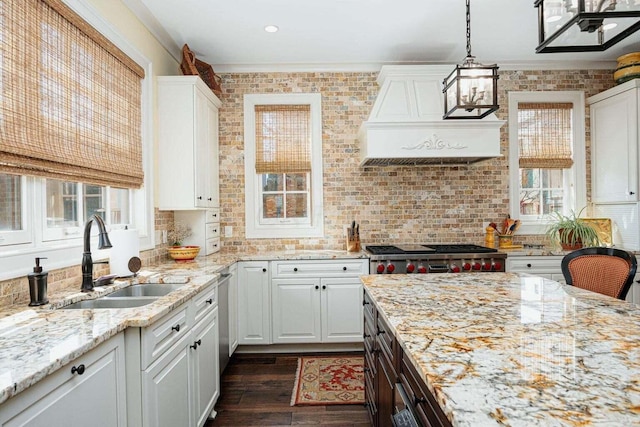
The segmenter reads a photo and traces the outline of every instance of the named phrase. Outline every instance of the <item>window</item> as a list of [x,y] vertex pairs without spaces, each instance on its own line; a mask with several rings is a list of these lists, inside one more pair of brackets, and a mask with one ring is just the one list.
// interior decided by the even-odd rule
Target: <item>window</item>
[[288,94],[268,95],[257,94],[244,96],[245,131],[246,238],[323,237],[322,188],[321,94]]
[[510,92],[509,97],[509,119],[510,213],[522,221],[521,234],[544,234],[547,216],[555,211],[566,214],[572,210],[579,211],[586,205],[586,188],[584,122],[584,96],[582,92]]
[[[148,74],[152,64],[85,2],[69,1],[7,2],[0,0],[0,87],[4,88],[0,97],[0,125],[3,144],[0,144],[0,280],[23,276],[32,269],[34,256],[47,255],[47,270],[80,264],[82,251],[82,228],[88,216],[96,213],[102,216],[111,229],[127,226],[138,229],[141,250],[154,247],[152,193],[146,190],[144,181],[149,176],[153,130],[151,102],[152,79],[141,77]],[[72,153],[65,147],[74,147],[91,167],[75,167],[73,171],[64,171],[61,176],[21,161],[19,154],[6,151],[15,141],[26,140],[33,144],[35,134],[48,140],[46,147],[53,155],[68,161]],[[85,42],[74,44],[76,19],[85,19],[82,29],[92,33],[91,39],[101,45],[108,45],[111,58],[104,64],[95,48],[88,48]],[[114,64],[120,67],[125,61],[127,87],[110,92],[103,89],[111,83],[120,82]],[[40,122],[34,135],[28,126],[19,126],[18,122],[25,119],[21,111]],[[86,137],[100,138],[109,145],[99,147],[92,143],[77,144],[74,137],[82,139]],[[27,33],[26,27],[41,17],[45,20],[35,33]],[[94,242],[94,260],[109,257],[109,250],[97,251]],[[78,14],[68,21],[55,15],[61,11]],[[120,166],[130,160],[136,167],[123,174]],[[22,72],[16,66],[25,64],[24,57],[30,58],[28,69]],[[111,169],[114,174],[92,168],[96,164]],[[124,155],[119,149],[127,150],[135,144],[130,156]],[[22,90],[36,95],[31,98],[22,95]],[[63,147],[53,148],[49,143],[60,142]],[[53,28],[60,23],[65,27],[61,32]],[[95,161],[101,154],[109,157],[101,161]],[[70,130],[62,127],[65,122],[71,125]],[[26,170],[20,171],[16,166],[27,166]],[[100,93],[107,92],[107,103]],[[1,84],[11,80],[11,87]],[[137,144],[126,143],[137,139]],[[97,114],[101,108],[105,115]]]

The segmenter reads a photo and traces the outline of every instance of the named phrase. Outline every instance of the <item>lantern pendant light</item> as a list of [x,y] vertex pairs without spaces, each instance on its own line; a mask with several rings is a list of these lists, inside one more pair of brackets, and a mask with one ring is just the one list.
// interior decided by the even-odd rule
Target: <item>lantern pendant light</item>
[[466,44],[467,55],[461,65],[457,65],[455,69],[443,82],[444,104],[444,119],[480,119],[495,111],[499,108],[497,100],[497,92],[498,68],[497,64],[485,65],[475,62],[475,57],[471,55],[470,8],[470,0],[466,0]]
[[535,53],[576,52],[584,52],[603,51],[607,49],[640,29],[640,3],[636,0],[536,0],[534,5],[538,10],[538,21],[539,43]]

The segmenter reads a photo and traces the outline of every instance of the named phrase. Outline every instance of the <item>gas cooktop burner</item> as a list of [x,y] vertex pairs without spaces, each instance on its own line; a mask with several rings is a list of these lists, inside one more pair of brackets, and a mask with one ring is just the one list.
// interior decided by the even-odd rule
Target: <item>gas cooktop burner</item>
[[395,246],[389,245],[372,245],[366,246],[366,250],[370,253],[376,255],[414,254],[431,254],[438,253],[442,254],[449,253],[488,253],[497,252],[497,249],[469,244],[428,244],[424,245],[416,244],[408,244]]

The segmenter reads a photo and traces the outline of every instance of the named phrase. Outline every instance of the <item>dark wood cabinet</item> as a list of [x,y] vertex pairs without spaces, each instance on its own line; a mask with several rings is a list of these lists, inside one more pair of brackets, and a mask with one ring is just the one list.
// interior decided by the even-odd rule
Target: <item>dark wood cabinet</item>
[[[404,353],[394,335],[390,326],[376,309],[375,305],[370,295],[365,289],[363,298],[364,312],[365,385],[365,399],[373,427],[389,427],[393,426],[392,418],[397,408],[408,406],[415,417],[418,424],[425,427],[452,427],[449,421],[413,365],[408,355]],[[407,398],[403,401],[396,389],[400,386]]]

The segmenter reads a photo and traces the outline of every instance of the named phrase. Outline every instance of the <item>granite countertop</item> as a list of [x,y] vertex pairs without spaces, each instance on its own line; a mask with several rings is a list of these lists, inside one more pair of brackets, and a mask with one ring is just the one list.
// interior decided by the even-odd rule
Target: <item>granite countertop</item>
[[[133,279],[120,279],[108,286],[97,288],[91,293],[80,293],[80,282],[76,288],[48,295],[50,303],[39,307],[30,307],[26,305],[0,307],[0,403],[19,393],[128,327],[144,327],[152,324],[163,316],[190,299],[218,278],[219,272],[237,261],[303,259],[366,258],[363,252],[330,251],[287,251],[264,254],[235,254],[223,252],[200,258],[190,263],[178,263],[172,262],[146,267]],[[85,309],[59,310],[64,306],[80,300],[97,298],[135,283],[174,283],[185,284],[180,288],[146,306],[124,309]]]
[[640,425],[640,307],[621,301],[538,277],[513,273],[456,274],[452,275],[363,275],[362,280],[385,320],[392,326],[397,339],[454,426],[489,426],[493,425],[526,426],[621,426]]

